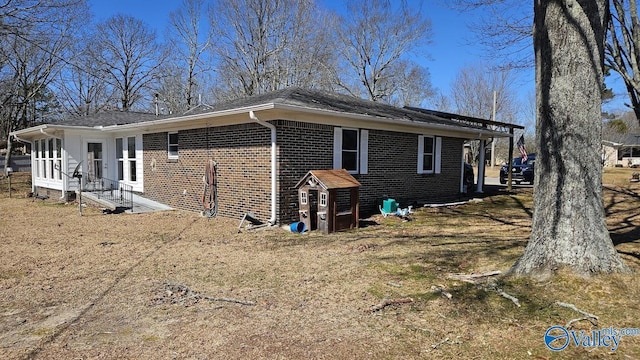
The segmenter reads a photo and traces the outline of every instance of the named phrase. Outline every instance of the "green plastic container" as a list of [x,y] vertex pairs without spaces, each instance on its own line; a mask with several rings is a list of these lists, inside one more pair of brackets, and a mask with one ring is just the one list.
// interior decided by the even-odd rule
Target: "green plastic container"
[[383,211],[386,213],[395,213],[398,207],[398,203],[393,199],[387,199],[383,201]]

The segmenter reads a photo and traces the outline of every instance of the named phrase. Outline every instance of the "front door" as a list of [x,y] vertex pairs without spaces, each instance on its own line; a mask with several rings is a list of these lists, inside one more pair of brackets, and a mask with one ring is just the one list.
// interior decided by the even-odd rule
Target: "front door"
[[99,142],[88,142],[87,145],[87,178],[86,182],[97,183],[103,177],[104,161],[104,151],[105,144],[103,140]]

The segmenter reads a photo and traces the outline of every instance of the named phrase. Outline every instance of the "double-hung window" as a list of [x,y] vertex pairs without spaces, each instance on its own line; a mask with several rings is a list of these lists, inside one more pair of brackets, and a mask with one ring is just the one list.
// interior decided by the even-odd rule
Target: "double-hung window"
[[33,166],[35,173],[35,177],[38,178],[40,177],[40,142],[41,141],[38,140],[34,141],[34,166]]
[[115,138],[115,155],[117,163],[117,172],[118,180],[124,180],[130,182],[137,182],[137,171],[136,148],[136,136],[121,138]]
[[124,180],[124,168],[123,147],[123,139],[121,138],[116,138],[115,140],[116,144],[115,148],[116,148],[117,171],[117,178],[120,182],[120,180]]
[[368,130],[360,129],[342,128],[336,127],[334,131],[334,169],[345,169],[352,174],[367,174],[368,170]]
[[54,166],[56,170],[56,179],[58,180],[62,180],[62,140],[57,138],[55,140],[54,138],[55,146],[55,164]]
[[179,144],[178,140],[179,140],[178,132],[169,132],[168,135],[168,159],[178,159],[179,155]]
[[137,175],[136,152],[136,137],[127,137],[127,159],[129,166],[129,181],[134,182],[137,180]]
[[34,141],[34,163],[33,165],[36,178],[55,180],[62,180],[62,140],[57,138],[49,138]]
[[417,172],[420,174],[439,174],[441,170],[441,157],[442,137],[419,135],[418,140]]

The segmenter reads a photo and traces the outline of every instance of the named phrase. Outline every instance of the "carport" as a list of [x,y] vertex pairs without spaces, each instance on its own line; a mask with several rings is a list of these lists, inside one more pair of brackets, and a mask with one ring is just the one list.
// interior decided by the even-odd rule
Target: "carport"
[[[508,161],[510,162],[513,157],[514,149],[514,135],[515,129],[525,130],[525,127],[520,125],[490,120],[468,116],[413,107],[406,107],[412,110],[421,112],[437,116],[469,125],[473,125],[496,131],[503,132],[509,139]],[[494,139],[484,139],[478,138],[480,144],[478,164],[478,168],[476,192],[481,193],[483,192],[485,181],[485,159],[487,147],[492,146],[491,157],[492,155],[491,163],[495,166],[495,144]],[[509,167],[508,174],[507,189],[511,191],[512,185],[512,176],[511,167]]]

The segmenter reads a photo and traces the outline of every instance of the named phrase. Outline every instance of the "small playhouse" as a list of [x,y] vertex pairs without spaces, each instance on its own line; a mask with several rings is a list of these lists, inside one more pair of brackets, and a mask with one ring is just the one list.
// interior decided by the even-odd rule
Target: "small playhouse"
[[297,183],[300,221],[307,230],[319,230],[326,234],[358,227],[359,217],[359,191],[360,183],[344,169],[334,170],[311,170]]

